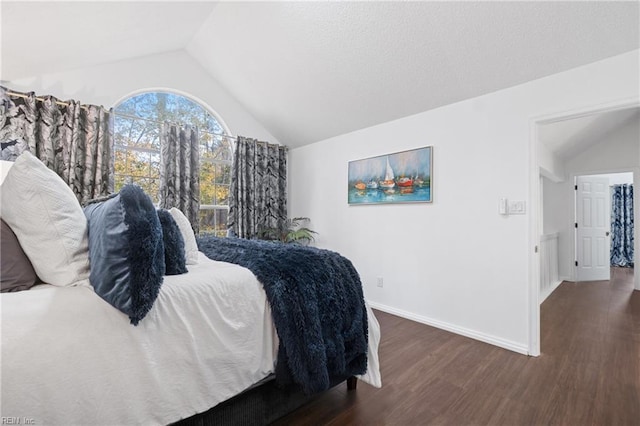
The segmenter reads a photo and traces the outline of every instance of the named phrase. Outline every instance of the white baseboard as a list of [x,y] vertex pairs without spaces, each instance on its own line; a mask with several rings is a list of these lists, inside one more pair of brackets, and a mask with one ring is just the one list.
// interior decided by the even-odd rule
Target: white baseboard
[[413,313],[367,300],[368,304],[373,308],[391,314],[407,319],[431,326],[480,341],[525,355],[529,355],[528,347],[526,345],[514,342],[469,329],[441,321],[419,315]]
[[539,303],[541,304],[545,301],[547,297],[551,295],[560,284],[564,281],[566,281],[563,279],[558,279],[556,282],[551,285],[547,291],[540,294],[540,298]]

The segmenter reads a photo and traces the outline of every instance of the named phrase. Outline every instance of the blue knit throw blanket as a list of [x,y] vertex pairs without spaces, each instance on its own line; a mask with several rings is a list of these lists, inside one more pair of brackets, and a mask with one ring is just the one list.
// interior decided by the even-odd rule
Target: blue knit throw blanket
[[368,325],[361,282],[357,272],[350,261],[337,253],[311,247],[262,241],[204,236],[197,239],[199,250],[211,259],[241,265],[251,270],[264,287],[272,312],[274,322],[280,341],[276,371],[276,380],[283,385],[294,383],[301,385],[305,393],[310,394],[329,389],[331,381],[365,373],[367,364]]

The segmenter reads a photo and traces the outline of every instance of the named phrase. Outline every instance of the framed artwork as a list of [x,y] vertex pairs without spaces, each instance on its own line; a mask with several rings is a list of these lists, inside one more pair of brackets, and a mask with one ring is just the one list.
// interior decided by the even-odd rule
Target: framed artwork
[[432,202],[432,183],[433,146],[420,148],[358,160],[350,161],[348,172],[348,203],[353,205],[370,204]]

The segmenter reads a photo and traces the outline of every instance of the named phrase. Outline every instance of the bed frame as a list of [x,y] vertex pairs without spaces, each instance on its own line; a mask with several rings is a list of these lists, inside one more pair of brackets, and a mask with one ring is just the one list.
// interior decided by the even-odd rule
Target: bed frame
[[[298,385],[282,389],[275,384],[275,377],[271,378],[261,385],[253,387],[234,397],[217,405],[207,411],[179,421],[172,425],[177,426],[218,426],[222,425],[229,426],[266,425],[294,411],[318,395],[305,395]],[[357,377],[348,377],[346,381],[348,391],[354,391],[357,386]],[[345,379],[331,380],[331,387],[341,384]]]

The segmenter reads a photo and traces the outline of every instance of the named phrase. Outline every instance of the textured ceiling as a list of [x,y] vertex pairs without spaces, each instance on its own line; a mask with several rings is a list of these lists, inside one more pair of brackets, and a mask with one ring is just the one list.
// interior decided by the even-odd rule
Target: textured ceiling
[[639,44],[638,3],[544,2],[353,2],[323,2],[313,3],[220,3],[188,47],[188,51],[282,142],[294,146],[312,142],[409,115],[518,84],[638,48]]
[[[8,79],[106,62],[184,48],[284,145],[299,146],[529,81],[639,48],[639,2],[239,2],[81,3],[65,4],[57,2],[12,4],[2,1],[3,79]],[[23,32],[25,19],[31,21],[33,32]]]

